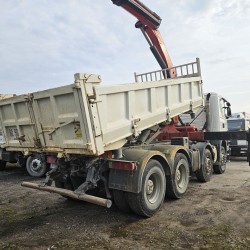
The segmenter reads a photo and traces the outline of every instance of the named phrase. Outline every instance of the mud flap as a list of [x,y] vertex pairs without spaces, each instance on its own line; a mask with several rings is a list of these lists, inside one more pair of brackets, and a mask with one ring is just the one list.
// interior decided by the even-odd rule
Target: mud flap
[[134,148],[131,148],[123,150],[124,160],[136,162],[136,169],[134,170],[110,169],[109,178],[109,188],[134,193],[138,193],[141,191],[142,187],[142,177],[145,167],[150,159],[151,159],[158,156],[165,160],[165,157],[161,152],[152,150]]
[[140,191],[139,185],[136,184],[140,182],[139,181],[141,175],[139,170],[129,171],[127,170],[111,169],[109,175],[109,188],[112,189],[120,190],[128,192],[137,193],[141,192]]

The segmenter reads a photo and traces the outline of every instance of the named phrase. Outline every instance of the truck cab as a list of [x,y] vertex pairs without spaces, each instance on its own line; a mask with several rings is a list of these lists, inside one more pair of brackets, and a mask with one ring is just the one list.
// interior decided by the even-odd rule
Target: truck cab
[[227,131],[228,129],[227,120],[228,118],[231,114],[230,103],[224,98],[220,95],[216,93],[207,93],[205,98],[206,102],[205,106],[207,111],[206,113],[207,115],[207,128],[206,128],[208,132],[214,132]]
[[[228,120],[228,130],[236,132],[237,131],[248,131],[250,128],[250,114],[248,114],[245,112],[241,112],[239,113],[234,113]],[[247,141],[245,140],[237,140],[235,139],[230,141],[231,156],[245,156],[247,153]]]
[[[216,93],[206,93],[204,96],[204,106],[196,111],[193,120],[189,115],[183,114],[179,116],[184,124],[189,124],[196,127],[200,131],[204,131],[213,133],[226,132],[228,129],[227,124],[227,120],[231,113],[230,103],[226,99],[220,95]],[[214,173],[224,173],[226,166],[227,156],[229,153],[229,148],[227,140],[223,140],[215,138],[211,140],[210,139],[210,143],[215,146],[216,150],[217,160],[214,163]]]
[[229,102],[225,100],[222,96],[216,93],[206,93],[204,96],[204,106],[200,108],[196,111],[194,115],[194,119],[189,115],[191,114],[181,114],[180,117],[183,122],[183,123],[188,124],[194,125],[198,130],[201,130],[206,129],[207,132],[218,132],[227,131],[228,129],[227,125],[227,121],[230,111],[230,109]]

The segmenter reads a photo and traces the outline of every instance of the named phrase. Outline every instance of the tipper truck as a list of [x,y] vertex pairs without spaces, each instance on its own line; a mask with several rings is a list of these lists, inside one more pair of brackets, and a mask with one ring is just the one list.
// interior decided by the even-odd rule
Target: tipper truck
[[[0,118],[5,140],[1,154],[1,161],[8,160],[20,153],[28,157],[27,162],[31,165],[30,170],[35,172],[47,168],[50,164],[50,169],[43,184],[23,183],[23,186],[54,192],[77,199],[81,199],[109,207],[112,199],[123,212],[131,210],[138,214],[145,216],[152,216],[160,207],[166,195],[173,198],[181,198],[187,189],[190,175],[195,174],[200,181],[208,181],[213,171],[213,165],[218,161],[219,149],[226,145],[222,143],[219,147],[202,139],[203,131],[196,131],[194,127],[188,126],[177,126],[174,120],[178,115],[187,112],[193,112],[203,104],[202,80],[200,74],[199,60],[193,63],[176,67],[174,71],[191,66],[194,72],[174,78],[164,79],[164,70],[147,73],[149,78],[158,76],[163,78],[139,82],[109,86],[100,86],[101,77],[97,75],[75,74],[75,84],[68,85],[25,95],[21,95],[0,101]],[[100,198],[95,196],[100,187],[104,187],[106,198]],[[143,74],[135,78],[147,76]],[[50,186],[54,180],[55,186]]]
[[[224,111],[231,109],[226,101],[218,96],[209,94],[204,99],[199,58],[194,62],[174,67],[157,29],[160,24],[161,19],[138,0],[117,1],[113,0],[115,4],[121,6],[137,17],[139,21],[136,26],[141,29],[149,44],[154,55],[161,66],[161,70],[140,74],[135,74],[135,82],[127,84],[108,86],[101,86],[101,77],[97,75],[77,73],[73,84],[19,96],[0,101],[0,119],[5,139],[0,154],[0,161],[6,161],[21,155],[27,158],[27,166],[31,173],[45,173],[48,168],[46,179],[40,184],[23,181],[22,186],[60,194],[66,197],[81,200],[108,207],[114,202],[119,209],[126,212],[131,211],[141,216],[150,217],[159,210],[166,196],[177,199],[182,197],[187,189],[190,175],[195,175],[200,182],[208,182],[213,172],[220,173],[225,172],[227,141],[217,138],[210,141],[206,140],[208,134],[190,125],[184,124],[178,125],[180,121],[179,115],[185,113],[193,114],[199,107],[204,106],[207,112],[211,112],[211,105],[217,105],[217,111],[213,114],[217,116],[218,128],[225,129],[226,119]],[[100,198],[100,189],[104,190],[104,195]]]

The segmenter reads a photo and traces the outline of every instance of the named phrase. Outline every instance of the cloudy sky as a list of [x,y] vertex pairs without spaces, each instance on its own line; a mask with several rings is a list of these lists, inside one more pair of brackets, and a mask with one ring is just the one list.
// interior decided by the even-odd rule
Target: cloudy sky
[[[159,68],[147,45],[140,31],[134,28],[135,18],[120,8],[112,4],[111,0],[7,0],[0,0],[0,93],[14,93],[18,94],[35,91],[70,83],[74,81],[74,72],[101,74],[103,80],[102,84],[115,84],[133,82],[133,73],[151,71]],[[205,91],[216,92],[222,95],[232,103],[233,112],[242,111],[250,112],[250,0],[154,0],[141,0],[163,19],[160,29],[174,64],[182,64],[194,61],[196,57],[200,57]]]

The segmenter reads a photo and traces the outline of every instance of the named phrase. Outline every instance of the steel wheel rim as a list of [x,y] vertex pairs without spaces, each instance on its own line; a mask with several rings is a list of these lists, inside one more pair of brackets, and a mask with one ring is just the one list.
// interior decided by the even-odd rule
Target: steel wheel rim
[[159,175],[160,174],[154,173],[149,176],[150,177],[146,180],[145,191],[146,197],[149,203],[154,204],[158,199],[159,198],[162,186],[161,183],[161,179]]
[[209,158],[211,157],[206,156],[205,161],[205,170],[207,174],[213,173],[212,172],[213,164],[211,159]]
[[222,148],[221,151],[221,160],[222,158],[221,163],[221,169],[224,171],[226,169],[226,165],[227,159],[226,152],[224,148]]
[[177,186],[178,189],[181,190],[186,186],[186,181],[187,183],[186,176],[186,166],[182,163],[180,163],[177,167],[176,172],[175,179]]
[[37,159],[34,159],[31,161],[30,168],[33,172],[37,172],[42,168],[42,164],[41,160]]

